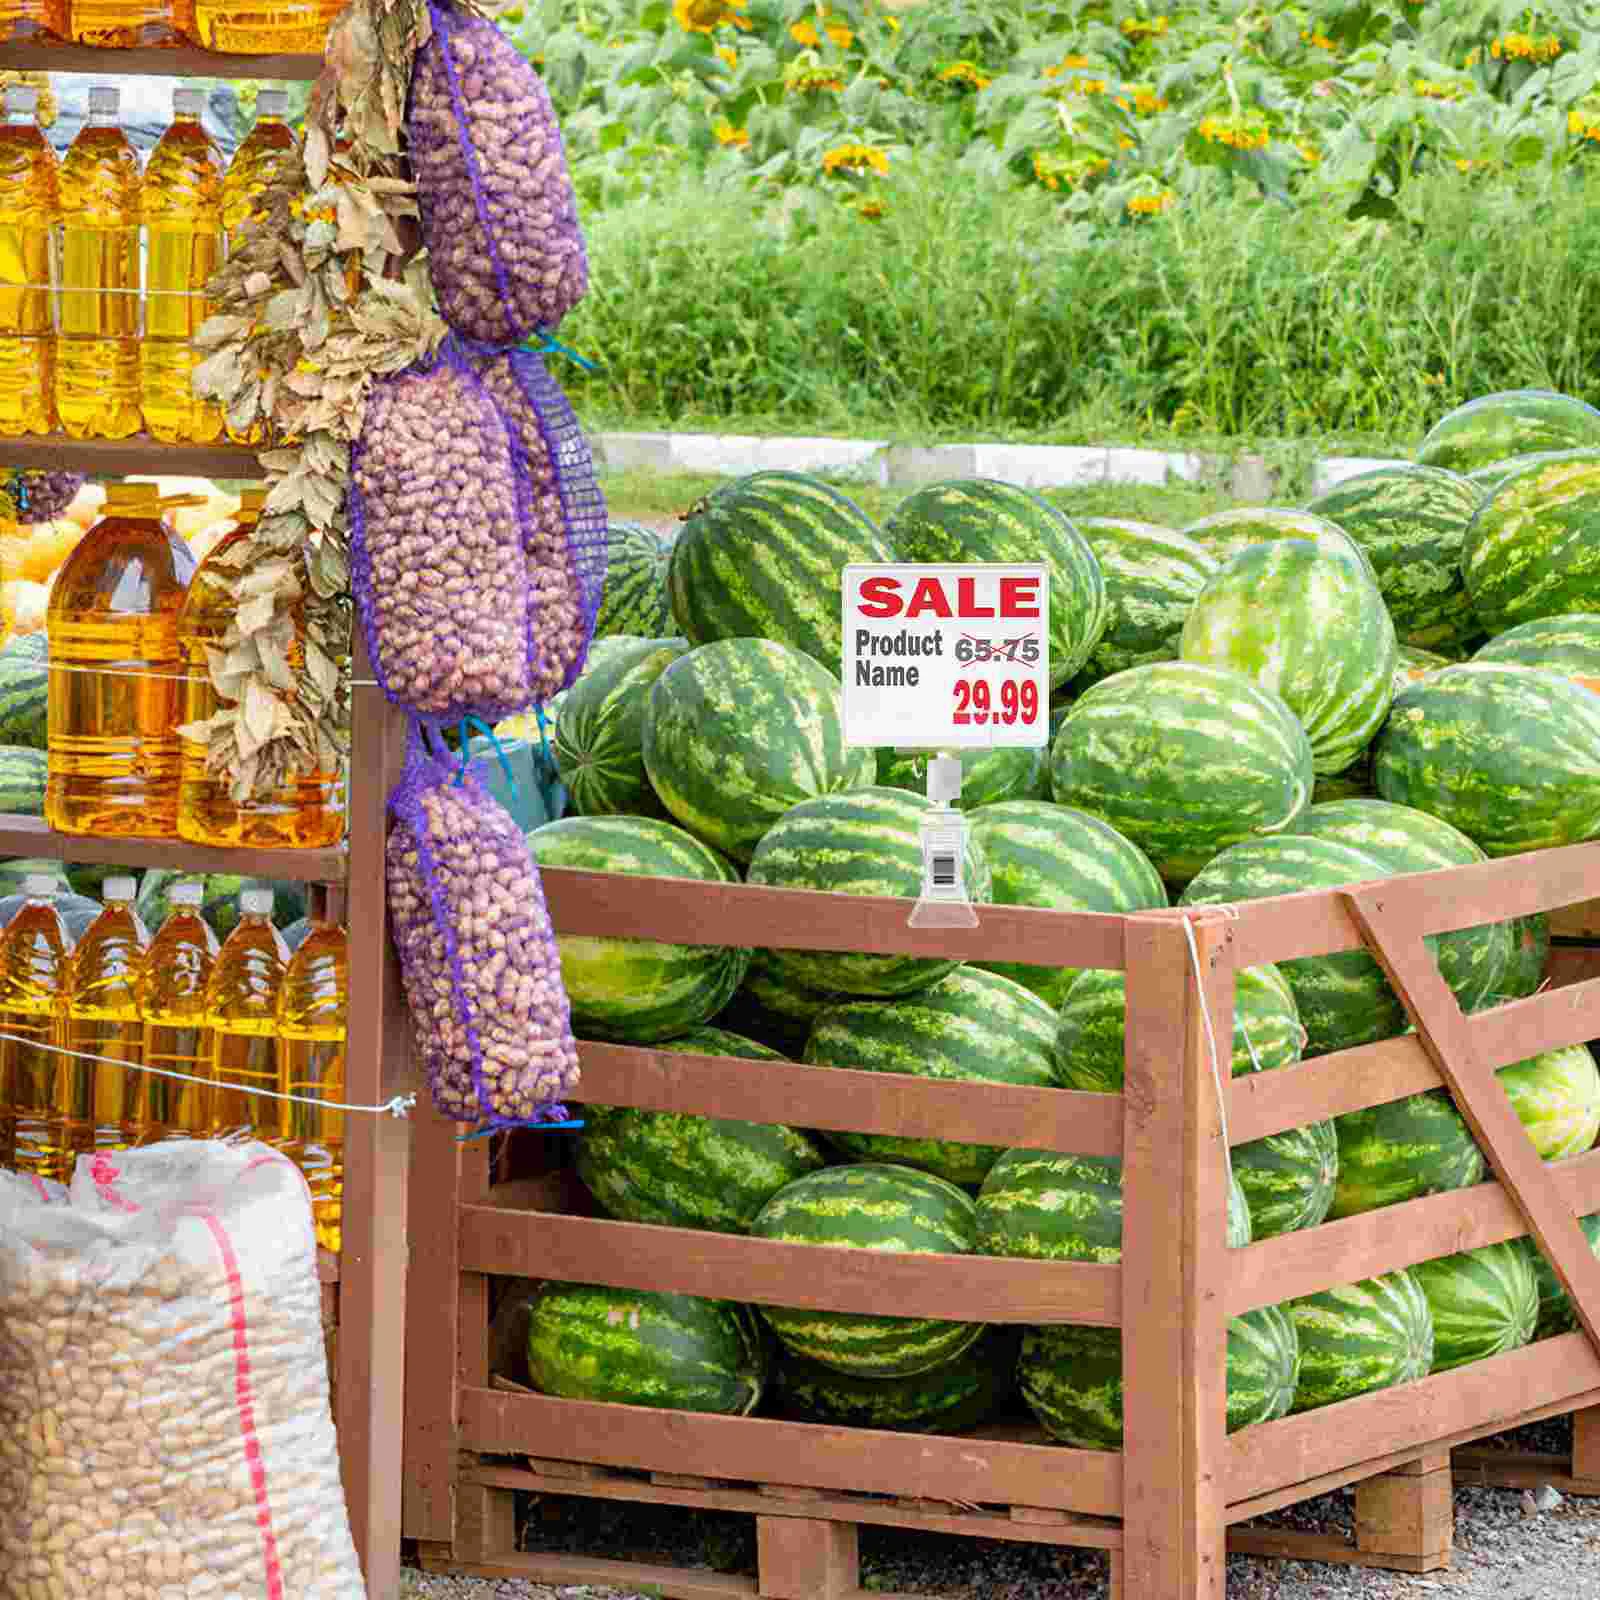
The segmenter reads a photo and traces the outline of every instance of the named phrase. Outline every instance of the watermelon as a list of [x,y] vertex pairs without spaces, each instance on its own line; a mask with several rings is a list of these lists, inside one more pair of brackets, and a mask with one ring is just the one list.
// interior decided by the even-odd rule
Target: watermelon
[[528,1368],[535,1388],[555,1397],[741,1416],[754,1411],[763,1392],[770,1361],[756,1322],[745,1306],[689,1295],[546,1281],[534,1295],[528,1322]]
[[1467,1125],[1445,1090],[1436,1089],[1335,1117],[1339,1151],[1337,1183],[1329,1217],[1335,1219],[1356,1215],[1426,1196],[1469,1187],[1485,1180],[1486,1162]]
[[1402,643],[1399,649],[1395,677],[1395,689],[1396,695],[1412,683],[1420,681],[1437,671],[1454,663],[1454,658]]
[[[238,925],[240,893],[246,888],[270,887],[274,892],[273,922],[280,930],[306,916],[305,885],[292,882],[273,882],[231,874],[211,874],[202,879],[205,889],[199,913],[221,940]],[[170,915],[169,889],[175,882],[192,881],[198,875],[166,869],[148,868],[142,876],[135,911],[153,935]]]
[[[1477,846],[1450,824],[1414,808],[1378,799],[1365,798],[1313,805],[1291,826],[1294,833],[1346,843],[1381,863],[1388,873],[1396,876],[1477,863],[1487,858]],[[1442,974],[1465,1011],[1475,1010],[1500,990],[1513,956],[1513,925],[1504,921],[1430,936],[1424,941],[1438,962]]]
[[877,767],[872,749],[844,747],[838,681],[812,658],[780,644],[758,639],[730,639],[702,646],[673,662],[655,683],[645,714],[642,745],[644,767],[653,788],[674,818],[696,835],[739,861],[748,861],[761,837],[789,808],[810,797],[871,784]]
[[555,764],[577,814],[665,815],[646,775],[642,755],[643,721],[652,688],[664,670],[689,649],[685,640],[615,637],[597,641],[591,648],[584,670],[566,693],[554,741]]
[[[799,1178],[770,1199],[752,1223],[751,1235],[765,1239],[892,1252],[968,1254],[976,1248],[976,1220],[972,1200],[960,1189],[931,1174],[898,1165],[869,1163],[830,1168]],[[893,1378],[910,1376],[951,1362],[976,1342],[984,1330],[984,1323],[761,1306],[761,1313],[789,1352],[851,1376]]]
[[675,632],[667,584],[667,573],[674,540],[636,522],[620,521],[609,524],[606,537],[607,561],[603,591],[594,630],[594,640],[621,635],[649,638],[667,637]]
[[1495,393],[1472,400],[1447,413],[1427,434],[1416,452],[1417,462],[1467,474],[1522,454],[1565,450],[1600,444],[1600,411],[1572,397],[1548,390],[1524,389]]
[[32,633],[16,634],[6,643],[0,655],[15,660],[46,664],[49,658],[48,633],[42,629]]
[[1479,495],[1480,508],[1491,499],[1501,484],[1509,478],[1520,474],[1531,465],[1551,460],[1564,459],[1569,452],[1564,450],[1542,451],[1521,454],[1495,462],[1466,475]]
[[1253,1238],[1259,1239],[1317,1226],[1329,1216],[1336,1189],[1339,1155],[1337,1133],[1333,1122],[1324,1119],[1233,1147],[1231,1154],[1234,1174],[1245,1195],[1249,1209]]
[[[1311,799],[1313,805],[1339,800],[1370,797],[1373,793],[1370,746],[1368,751],[1341,774],[1318,775],[1314,783]],[[1400,685],[1397,676],[1397,692]]]
[[[1018,800],[983,806],[968,812],[971,834],[991,873],[994,903],[1114,914],[1168,906],[1168,897],[1161,878],[1147,856],[1106,822],[1084,811],[1046,801]],[[981,965],[1031,989],[1052,1006],[1060,1006],[1078,970],[1011,962],[986,962]]]
[[1288,508],[1258,507],[1235,507],[1207,516],[1182,530],[1185,536],[1205,549],[1220,566],[1251,546],[1287,540],[1308,542],[1354,557],[1376,581],[1376,572],[1365,552],[1339,525],[1310,511]]
[[[1338,840],[1279,834],[1235,845],[1215,858],[1185,889],[1181,905],[1227,904],[1381,879],[1389,873],[1376,858]],[[1406,1013],[1374,959],[1364,949],[1280,962],[1279,969],[1291,988],[1307,1035],[1306,1054],[1320,1055],[1400,1034],[1407,1025]]]
[[924,563],[1045,563],[1050,573],[1048,664],[1051,684],[1058,687],[1079,672],[1106,632],[1110,616],[1105,580],[1092,549],[1064,512],[1025,488],[989,479],[971,479],[936,483],[918,490],[897,505],[884,530],[900,561]]
[[[960,967],[920,993],[889,1002],[857,1002],[822,1012],[815,1022],[803,1058],[811,1064],[860,1071],[887,1072],[939,1080],[979,1080],[1047,1087],[1053,1083],[1050,1050],[1056,1021],[1049,1006],[1016,983],[990,972]],[[1004,1152],[1001,1147],[903,1136],[829,1131],[824,1137],[854,1159],[903,1164],[932,1172],[954,1184],[977,1187]]]
[[100,898],[104,882],[109,877],[130,875],[130,869],[124,866],[101,864],[65,863],[65,875],[75,893],[90,898]]
[[[610,1215],[629,1221],[726,1232],[744,1232],[766,1201],[789,1182],[826,1164],[824,1155],[810,1137],[787,1126],[626,1107],[599,1106],[588,1103],[575,1161],[580,1178]],[[761,1060],[783,1060],[777,1052],[720,1028],[700,1027],[661,1046],[666,1051]]]
[[1080,688],[1132,666],[1177,658],[1179,637],[1185,616],[1204,583],[1217,569],[1218,563],[1204,547],[1185,535],[1150,523],[1113,518],[1084,518],[1075,522],[1100,565],[1106,584],[1109,618],[1105,633],[1074,681]]
[[[971,749],[958,752],[962,768],[962,792],[954,803],[955,808],[968,812],[987,804],[1040,797],[1048,787],[1045,765],[1047,753],[1044,748],[996,747],[989,749]],[[927,756],[923,753],[897,751],[886,746],[877,752],[877,783],[881,786],[898,788],[926,796]]]
[[1512,920],[1512,955],[1497,995],[1490,998],[1494,1004],[1530,996],[1537,992],[1542,982],[1550,951],[1549,919],[1547,914],[1540,913]]
[[1362,569],[1343,554],[1300,539],[1286,539],[1241,550],[1207,581],[1184,622],[1181,637],[1182,660],[1238,671],[1260,687],[1277,693],[1301,721],[1309,738],[1316,772],[1334,774],[1351,767],[1382,724],[1392,699],[1398,647],[1394,627],[1377,588]]
[[1402,1270],[1290,1301],[1283,1307],[1297,1329],[1300,1360],[1299,1380],[1291,1410],[1300,1412],[1422,1378],[1429,1372],[1433,1358],[1434,1332],[1428,1302],[1412,1272]]
[[845,566],[855,563],[878,565],[896,560],[885,536],[853,501],[817,478],[789,471],[762,471],[720,487],[691,509],[672,549],[667,586],[678,630],[696,646],[733,638],[764,638],[805,653],[838,678],[844,637],[840,591]]
[[1101,817],[1148,856],[1166,882],[1186,882],[1222,849],[1254,834],[1274,832],[1288,826],[1309,802],[1313,771],[1312,749],[1297,718],[1281,698],[1232,670],[1173,661],[1132,668],[1092,686],[1069,710],[1051,748],[1051,781],[1054,800]]
[[1553,672],[1600,693],[1600,612],[1576,612],[1533,620],[1508,629],[1483,645],[1471,659],[1531,667]]
[[954,1434],[975,1427],[1000,1410],[1011,1394],[1022,1334],[1014,1328],[992,1328],[965,1352],[936,1368],[901,1378],[848,1377],[820,1364],[782,1352],[774,1365],[771,1388],[775,1413],[791,1420],[827,1425],[924,1434]]
[[[1029,1328],[1024,1335],[1017,1373],[1023,1396],[1045,1430],[1062,1443],[1081,1449],[1122,1450],[1123,1372],[1120,1330],[1064,1324]],[[1299,1344],[1294,1324],[1280,1307],[1268,1306],[1228,1319],[1226,1428],[1230,1433],[1254,1423],[1274,1420],[1286,1414],[1295,1395],[1299,1369]]]
[[1461,551],[1467,529],[1480,504],[1481,490],[1466,478],[1441,468],[1397,462],[1348,478],[1310,504],[1308,509],[1336,524],[1363,548],[1370,560],[1401,643],[1432,649],[1458,649],[1480,631],[1471,610],[1460,570]]
[[[571,935],[557,937],[563,980],[569,996],[574,1030],[581,1036],[642,1044],[668,1039],[704,1024],[724,1007],[743,979],[750,960],[747,949]],[[738,882],[737,874],[725,859],[681,829],[655,818],[614,817],[567,817],[528,833],[528,845],[540,867],[716,882]]]
[[1590,1151],[1600,1133],[1600,1071],[1588,1046],[1577,1044],[1541,1053],[1533,1058],[1499,1069],[1497,1077],[1540,1157],[1548,1162]]
[[[1535,1339],[1543,1339],[1578,1330],[1579,1322],[1568,1295],[1540,1250],[1530,1237],[1519,1241],[1527,1252],[1534,1273],[1539,1297],[1539,1309],[1535,1333]],[[1600,1212],[1577,1219],[1593,1255],[1600,1259]]]
[[1462,572],[1476,614],[1485,630],[1495,635],[1517,624],[1600,609],[1600,448],[1541,457],[1508,474],[1477,513],[1462,548]]
[[771,951],[759,949],[751,951],[751,961],[744,981],[718,1022],[798,1059],[803,1051],[814,1021],[824,1010],[842,1003],[848,998],[839,994],[813,991],[782,976]]
[[31,876],[48,876],[58,882],[58,893],[69,893],[69,877],[61,861],[31,858],[0,858],[0,894],[19,894],[23,891],[26,879]]
[[1585,841],[1600,832],[1600,698],[1565,678],[1536,669],[1472,661],[1444,669],[1400,694],[1376,749],[1375,776],[1381,796],[1446,819],[1492,857]]
[[44,813],[44,796],[48,767],[48,757],[44,751],[25,745],[0,745],[0,814],[42,817]]
[[[45,751],[48,744],[48,666],[31,649],[12,640],[0,653],[0,744]],[[47,637],[41,634],[20,636],[25,639]]]
[[[919,897],[923,879],[923,859],[919,829],[930,802],[904,791],[872,786],[807,800],[793,807],[764,835],[751,860],[747,877],[752,884],[871,896]],[[888,998],[928,987],[959,965],[955,961],[894,955],[778,949],[771,952],[774,971],[814,992]],[[982,853],[969,832],[963,875],[970,901],[984,904],[991,900],[990,873]]]
[[1420,1263],[1409,1269],[1427,1299],[1434,1330],[1434,1355],[1429,1371],[1439,1373],[1524,1346],[1533,1340],[1540,1307],[1539,1286],[1526,1240],[1520,1239],[1493,1244]]

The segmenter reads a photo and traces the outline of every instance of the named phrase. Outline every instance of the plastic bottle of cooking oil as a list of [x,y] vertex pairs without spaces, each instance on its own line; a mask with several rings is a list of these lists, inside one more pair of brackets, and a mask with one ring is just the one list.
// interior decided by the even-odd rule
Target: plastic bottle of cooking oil
[[160,521],[163,510],[201,502],[195,497],[160,497],[153,483],[120,483],[109,486],[103,519],[82,539],[54,579],[46,617],[50,660],[48,770],[44,815],[52,828],[62,832],[147,836],[176,835],[179,760],[177,733],[182,667],[176,623],[195,564],[187,544]]
[[193,0],[47,0],[46,15],[52,32],[76,42],[105,48],[172,47],[184,44],[193,27]]
[[5,121],[0,126],[0,436],[50,432],[55,428],[54,385],[56,345],[51,299],[53,238],[60,214],[57,161],[37,122],[38,89],[9,87],[4,91]]
[[228,53],[323,53],[330,24],[342,8],[343,0],[194,0],[194,38],[207,48]]
[[[243,802],[232,799],[226,779],[207,774],[205,745],[181,739],[181,769],[177,830],[183,839],[225,847],[294,848],[328,847],[338,842],[344,830],[343,795],[337,772],[311,771],[294,777],[276,790]],[[230,582],[231,557],[259,514],[260,494],[240,505],[239,526],[219,540],[194,575],[176,627],[186,669],[181,725],[206,720],[227,704],[212,685],[207,652],[220,646],[235,611]],[[299,668],[304,658],[303,633],[296,616],[296,631],[287,653],[292,667]]]
[[58,244],[59,309],[54,402],[62,429],[74,438],[129,436],[139,430],[140,232],[140,170],[138,156],[117,123],[121,96],[116,87],[94,86],[89,91],[90,116],[70,147],[61,169]]
[[69,1159],[59,1141],[59,1122],[52,1117],[60,1017],[72,944],[53,902],[59,880],[49,875],[29,875],[24,881],[25,899],[0,938],[0,1102],[7,1108],[0,1120],[0,1155],[6,1165],[25,1175],[64,1181],[70,1174]]
[[270,183],[278,163],[297,148],[296,136],[286,121],[288,98],[286,91],[264,89],[258,92],[256,103],[257,116],[251,131],[238,147],[226,171],[222,191],[222,217],[225,231],[231,232],[249,216],[252,202]]
[[141,406],[145,430],[160,442],[208,443],[220,437],[223,424],[219,407],[194,395],[191,378],[202,357],[191,340],[208,313],[204,287],[220,265],[222,234],[221,207],[223,162],[220,150],[200,124],[206,94],[198,89],[178,89],[174,95],[174,118],[149,159],[140,193],[146,243],[144,333],[141,355]]
[[[248,1132],[268,1143],[279,1143],[280,1103],[275,1097],[280,1081],[276,1014],[280,990],[288,962],[288,951],[271,920],[274,897],[271,888],[245,888],[240,895],[240,920],[221,948],[206,991],[206,1020],[211,1029],[212,1099],[210,1126],[213,1137]],[[271,1091],[265,1096],[253,1091]]]
[[[0,0],[0,43],[27,40],[39,42],[53,31],[50,13],[53,8],[49,0]],[[61,11],[60,2],[56,0],[55,10]]]
[[[169,915],[148,946],[136,990],[144,1066],[206,1079],[211,1071],[210,1031],[205,1021],[206,993],[219,951],[216,935],[199,913],[205,886],[197,879],[175,883],[168,889]],[[208,1087],[150,1071],[140,1072],[125,1134],[128,1145],[144,1144],[166,1137],[207,1137],[210,1128],[211,1094]]]
[[342,1244],[343,1112],[305,1103],[306,1099],[337,1102],[344,1100],[348,997],[348,953],[346,931],[332,922],[316,921],[291,960],[279,994],[277,1020],[282,1093],[303,1098],[280,1102],[279,1130],[284,1149],[298,1165],[310,1187],[317,1240],[321,1246],[337,1254]]
[[102,888],[104,908],[77,944],[70,959],[60,1037],[64,1052],[57,1058],[53,1105],[61,1124],[53,1142],[68,1152],[68,1174],[77,1155],[125,1145],[143,1073],[143,1037],[136,992],[149,936],[133,909],[137,885],[131,875],[106,878]]

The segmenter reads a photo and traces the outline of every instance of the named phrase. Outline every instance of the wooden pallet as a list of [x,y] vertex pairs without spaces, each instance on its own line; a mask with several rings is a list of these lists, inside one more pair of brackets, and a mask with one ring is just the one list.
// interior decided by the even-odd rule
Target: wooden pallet
[[1464,1485],[1487,1486],[1511,1489],[1536,1489],[1546,1484],[1567,1495],[1600,1496],[1600,1407],[1575,1412],[1572,1417],[1573,1439],[1569,1454],[1556,1454],[1478,1446],[1463,1446],[1452,1453],[1452,1466],[1456,1482]]

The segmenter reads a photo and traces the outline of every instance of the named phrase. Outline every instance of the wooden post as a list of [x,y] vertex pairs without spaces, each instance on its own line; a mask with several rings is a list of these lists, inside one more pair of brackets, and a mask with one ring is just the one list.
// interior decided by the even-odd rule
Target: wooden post
[[1225,1581],[1226,1272],[1227,1165],[1218,1082],[1225,1089],[1231,1066],[1234,985],[1227,918],[1217,912],[1134,915],[1126,923],[1127,1009],[1124,1099],[1122,1322],[1124,1377],[1124,1546],[1119,1577],[1126,1593],[1144,1600],[1223,1600]]
[[1572,1451],[1571,1474],[1573,1479],[1600,1487],[1600,1408],[1591,1407],[1572,1413]]
[[1453,1540],[1453,1479],[1449,1453],[1441,1450],[1357,1484],[1355,1496],[1356,1547],[1364,1554],[1405,1558],[1404,1571],[1428,1571],[1448,1567]]
[[857,1524],[839,1521],[758,1515],[756,1519],[758,1548],[759,1595],[765,1600],[842,1600],[859,1592]]

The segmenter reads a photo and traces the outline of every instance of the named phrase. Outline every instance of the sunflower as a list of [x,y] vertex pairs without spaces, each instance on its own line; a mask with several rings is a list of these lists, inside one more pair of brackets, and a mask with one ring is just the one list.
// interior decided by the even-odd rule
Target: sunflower
[[674,0],[673,16],[682,28],[690,32],[711,33],[719,26],[730,25],[746,31],[753,25],[742,15],[748,0]]
[[881,176],[886,176],[889,169],[889,158],[887,152],[878,147],[860,144],[846,144],[827,151],[822,158],[822,166],[825,174],[832,174],[840,171],[857,172],[871,171]]

